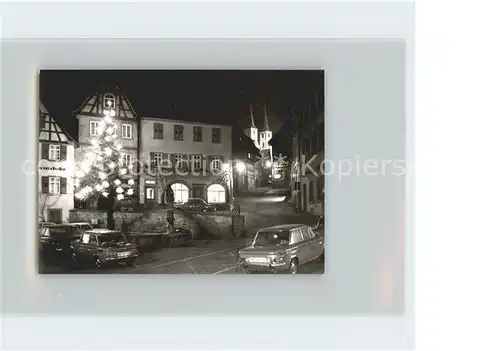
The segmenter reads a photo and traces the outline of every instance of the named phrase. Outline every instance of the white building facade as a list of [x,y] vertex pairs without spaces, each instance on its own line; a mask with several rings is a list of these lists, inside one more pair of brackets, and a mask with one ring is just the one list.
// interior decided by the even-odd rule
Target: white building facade
[[145,167],[139,180],[139,202],[147,204],[156,204],[165,202],[166,191],[168,186],[172,189],[175,204],[184,202],[189,198],[201,198],[210,203],[224,203],[229,202],[232,195],[232,167],[231,163],[232,137],[232,127],[159,118],[143,117],[140,122],[140,134],[139,157]]
[[74,209],[73,182],[73,177],[75,169],[74,149],[75,143],[68,134],[64,132],[49,113],[42,103],[39,104],[39,135],[38,150],[39,154],[38,173],[38,179],[39,197],[38,201],[39,215],[39,221],[46,221],[58,223],[67,222],[69,217],[69,210]]

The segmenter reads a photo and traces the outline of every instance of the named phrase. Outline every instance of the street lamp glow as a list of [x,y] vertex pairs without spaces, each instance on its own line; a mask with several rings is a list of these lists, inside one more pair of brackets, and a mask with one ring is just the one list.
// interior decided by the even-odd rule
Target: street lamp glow
[[266,167],[269,168],[270,168],[272,164],[270,160],[267,160],[265,164]]
[[236,170],[240,173],[244,172],[246,167],[244,163],[240,161],[236,163]]

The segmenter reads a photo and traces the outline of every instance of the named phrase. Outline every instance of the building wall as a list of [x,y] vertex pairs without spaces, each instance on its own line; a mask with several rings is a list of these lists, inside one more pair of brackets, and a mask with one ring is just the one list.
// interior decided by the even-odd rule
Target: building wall
[[[62,209],[62,221],[67,221],[69,217],[69,211],[74,207],[73,184],[73,177],[75,169],[74,149],[74,145],[70,143],[66,145],[66,160],[62,161],[50,161],[42,158],[42,145],[44,142],[39,142],[39,156],[38,179],[39,200],[38,198],[39,215],[48,221],[48,209]],[[50,194],[42,190],[42,177],[58,177],[66,179],[66,194]],[[52,144],[49,142],[45,142],[45,143]]]
[[[167,156],[173,161],[175,155],[183,155],[184,159],[191,162],[191,156],[197,155],[202,156],[202,165],[204,172],[197,174],[193,169],[187,169],[186,174],[170,173],[166,170],[163,174],[167,174],[167,178],[170,183],[182,183],[188,188],[188,197],[201,197],[207,200],[207,189],[211,184],[216,182],[211,173],[206,171],[210,166],[211,156],[219,156],[228,175],[231,176],[231,168],[228,163],[232,160],[232,128],[228,126],[213,125],[155,118],[141,118],[140,157],[141,162],[149,164],[151,153],[162,153],[165,160]],[[155,175],[142,172],[139,182],[139,200],[141,204],[149,201],[146,197],[147,186],[155,189],[155,198],[152,202],[160,203],[162,189],[159,185],[159,180]],[[176,125],[183,126],[183,141],[175,140],[174,131]],[[220,128],[220,143],[212,143],[212,128]],[[155,123],[163,125],[163,138],[154,138]],[[194,126],[202,129],[202,141],[194,141]],[[229,195],[232,191],[231,187],[232,181],[223,184],[227,189],[226,201],[230,200]]]
[[[290,187],[295,208],[300,211],[321,215],[324,214],[324,189],[325,185],[324,175],[321,174],[321,165],[324,159],[324,117],[323,113],[319,113],[314,118],[310,115],[306,118],[296,124],[292,142],[292,150],[290,180]],[[302,161],[308,162],[316,154],[314,161],[310,163],[311,168],[315,170],[317,175],[303,171]]]
[[[113,118],[113,123],[117,123],[117,134],[118,136],[117,140],[121,143],[124,149],[129,149],[136,150],[138,145],[138,133],[137,122],[131,119]],[[91,145],[91,141],[95,136],[90,135],[90,121],[100,122],[102,119],[102,117],[97,117],[85,115],[78,115],[78,129],[79,133],[78,137],[78,141],[80,145]],[[122,124],[127,124],[132,125],[132,139],[122,138]]]

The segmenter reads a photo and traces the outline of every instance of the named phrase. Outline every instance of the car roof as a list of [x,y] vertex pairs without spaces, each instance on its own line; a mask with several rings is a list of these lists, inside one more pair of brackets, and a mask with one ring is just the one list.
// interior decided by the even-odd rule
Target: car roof
[[202,200],[205,201],[201,198],[188,198],[188,202],[190,200]]
[[111,234],[121,234],[121,232],[117,230],[113,230],[107,229],[100,228],[96,229],[93,229],[85,231],[85,233],[96,234],[102,235]]
[[269,231],[273,230],[280,231],[288,231],[294,229],[304,227],[308,225],[302,224],[280,224],[282,225],[277,225],[265,228],[260,229],[260,231]]
[[70,223],[68,223],[66,224],[71,226],[74,225],[89,225],[90,227],[90,223],[84,222],[74,222]]

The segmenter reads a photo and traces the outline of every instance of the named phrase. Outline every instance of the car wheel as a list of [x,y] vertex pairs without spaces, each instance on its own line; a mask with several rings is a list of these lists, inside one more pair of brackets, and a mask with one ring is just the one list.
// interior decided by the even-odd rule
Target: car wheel
[[290,274],[296,274],[298,273],[299,265],[298,260],[297,258],[293,258],[290,263],[289,268],[288,270]]
[[101,268],[103,264],[101,260],[98,256],[97,256],[96,255],[94,263],[97,268]]

